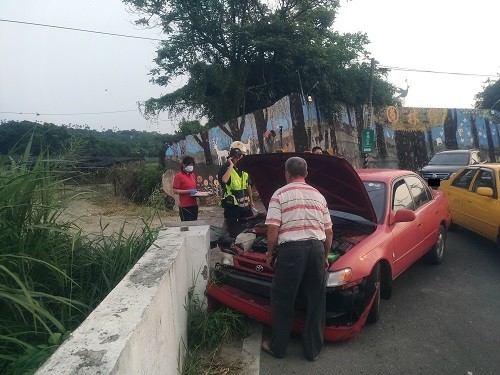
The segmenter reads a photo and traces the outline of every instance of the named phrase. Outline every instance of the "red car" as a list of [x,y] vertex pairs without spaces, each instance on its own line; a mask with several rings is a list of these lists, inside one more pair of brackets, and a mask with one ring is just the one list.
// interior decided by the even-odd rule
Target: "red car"
[[[415,172],[400,170],[364,169],[356,171],[345,159],[333,156],[307,153],[278,153],[246,156],[241,162],[241,169],[248,171],[266,208],[274,191],[285,184],[284,163],[291,156],[301,156],[308,162],[308,176],[306,181],[320,191],[327,200],[333,223],[334,238],[330,254],[327,284],[327,320],[324,335],[326,341],[342,341],[350,339],[358,333],[366,321],[375,322],[379,319],[381,298],[390,299],[394,279],[424,255],[430,263],[440,264],[443,259],[447,230],[451,221],[448,204],[442,192],[433,190]],[[265,214],[260,214],[244,223],[247,228],[242,231],[253,242],[244,246],[227,241],[212,249],[210,254],[211,276],[206,291],[210,305],[219,302],[266,324],[271,324],[269,296],[273,270],[267,267],[265,257],[267,247]],[[303,327],[304,305],[298,296],[296,303],[296,316],[293,329],[299,333]]]

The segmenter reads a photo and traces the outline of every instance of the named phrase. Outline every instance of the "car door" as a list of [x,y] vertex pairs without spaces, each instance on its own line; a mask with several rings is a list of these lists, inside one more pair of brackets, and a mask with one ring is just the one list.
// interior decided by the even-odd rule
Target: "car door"
[[[494,171],[488,168],[481,168],[477,174],[473,182],[471,192],[470,190],[467,197],[468,215],[469,219],[467,222],[467,226],[473,230],[490,238],[491,239],[496,240],[498,233],[498,188],[495,176]],[[493,196],[489,197],[478,195],[476,191],[480,187],[490,187],[493,191]]]
[[470,186],[479,169],[470,167],[465,169],[456,176],[446,189],[445,192],[448,202],[453,221],[458,224],[464,225],[470,221],[468,212],[467,211],[469,205],[467,202]]
[[414,207],[418,229],[420,233],[421,242],[418,249],[413,256],[414,260],[418,259],[423,254],[435,244],[437,236],[437,233],[440,223],[442,215],[439,211],[439,207],[436,206],[428,186],[424,184],[422,180],[416,176],[407,176],[405,180],[410,190],[414,203]]
[[[421,242],[419,227],[421,223],[418,219],[410,222],[394,223],[391,228],[394,246],[394,251],[392,255],[393,261],[392,265],[394,272],[394,276],[398,275],[411,265],[413,262],[415,251],[419,251],[419,246]],[[409,209],[414,210],[414,203],[409,189],[404,179],[401,179],[394,182],[392,188],[391,210],[394,213],[401,209]]]

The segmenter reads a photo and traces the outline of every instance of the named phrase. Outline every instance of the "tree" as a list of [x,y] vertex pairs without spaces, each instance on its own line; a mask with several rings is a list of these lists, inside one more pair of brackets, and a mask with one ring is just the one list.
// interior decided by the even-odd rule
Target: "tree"
[[500,78],[494,82],[490,80],[486,81],[483,90],[475,95],[475,107],[481,109],[488,109],[492,108],[500,112],[500,102],[497,103],[498,100],[500,100]]
[[192,135],[195,140],[200,146],[203,150],[205,156],[206,164],[209,165],[213,164],[212,156],[210,148],[209,137],[208,133],[209,127],[207,126],[202,126],[199,121],[189,121],[183,118],[179,125],[179,129],[183,136]]
[[[188,75],[189,79],[186,85],[159,98],[151,98],[145,102],[144,112],[146,116],[156,116],[162,111],[206,117],[209,123],[217,124],[233,139],[240,139],[244,124],[234,121],[247,113],[263,109],[285,96],[311,89],[318,82],[315,92],[327,114],[339,108],[339,103],[350,105],[367,104],[370,70],[366,63],[354,63],[359,58],[368,55],[363,46],[369,41],[364,34],[340,34],[331,29],[339,6],[339,0],[283,0],[276,2],[253,0],[228,1],[224,0],[122,0],[137,10],[143,16],[137,22],[142,25],[161,24],[166,37],[159,47],[155,61],[158,66],[151,71],[153,82],[166,87],[178,75]],[[380,101],[385,104],[392,99],[393,88],[376,75],[374,85],[374,102]],[[229,131],[222,125],[229,121]]]

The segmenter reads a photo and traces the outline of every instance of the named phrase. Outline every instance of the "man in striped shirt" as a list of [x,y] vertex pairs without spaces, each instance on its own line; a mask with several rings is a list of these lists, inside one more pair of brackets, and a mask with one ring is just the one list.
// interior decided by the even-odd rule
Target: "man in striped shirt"
[[302,344],[305,358],[311,361],[316,359],[323,347],[323,332],[325,324],[326,294],[325,285],[326,269],[328,265],[327,256],[331,246],[333,234],[331,219],[325,198],[320,192],[305,182],[307,174],[307,162],[301,157],[291,157],[285,163],[285,177],[288,184],[274,192],[269,204],[266,220],[268,228],[267,237],[268,243],[267,262],[270,266],[274,254],[276,258],[275,272],[271,286],[271,303],[273,332],[270,340],[263,341],[261,349],[277,358],[285,357],[294,316],[294,304],[299,289],[306,303],[306,318],[302,336]]

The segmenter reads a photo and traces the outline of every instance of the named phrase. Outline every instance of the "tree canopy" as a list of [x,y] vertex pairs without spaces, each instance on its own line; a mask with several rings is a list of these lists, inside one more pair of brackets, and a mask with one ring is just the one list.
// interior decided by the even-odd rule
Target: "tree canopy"
[[492,108],[500,112],[500,79],[499,79],[495,81],[487,81],[484,86],[483,90],[475,95],[475,107],[482,109],[488,109]]
[[[8,121],[0,123],[0,155],[7,155],[13,153],[22,153],[33,134],[33,142],[31,149],[32,155],[39,155],[42,151],[47,150],[53,155],[61,155],[70,149],[84,157],[105,156],[112,157],[156,157],[158,153],[170,139],[172,136],[165,135],[154,132],[127,130],[118,131],[108,130],[102,132],[88,129],[77,129],[65,126],[58,126],[51,123],[40,124],[28,121]],[[177,135],[173,143],[179,140],[181,136]]]
[[[368,42],[367,36],[361,33],[341,34],[332,28],[339,6],[339,0],[281,0],[273,2],[254,0],[123,0],[140,14],[137,23],[146,26],[161,25],[166,38],[158,47],[155,67],[151,72],[153,82],[166,87],[177,76],[186,75],[190,78],[186,85],[168,94],[147,100],[144,113],[149,116],[165,111],[177,114],[188,114],[208,119],[208,123],[214,126],[270,105],[281,98],[292,93],[301,93],[313,95],[323,111],[334,113],[339,104],[354,105],[367,104],[370,81],[370,66],[368,62],[359,62],[370,56],[364,47]],[[375,73],[373,101],[375,105],[392,104],[394,87],[386,82],[380,73]]]

